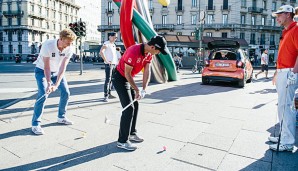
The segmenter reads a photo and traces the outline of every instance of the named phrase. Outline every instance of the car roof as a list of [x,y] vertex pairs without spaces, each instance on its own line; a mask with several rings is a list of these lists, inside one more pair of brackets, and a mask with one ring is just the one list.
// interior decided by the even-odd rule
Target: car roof
[[208,47],[210,50],[217,49],[239,49],[240,47],[240,45],[238,41],[232,40],[227,40],[223,39],[221,40],[215,40],[211,42],[208,43]]

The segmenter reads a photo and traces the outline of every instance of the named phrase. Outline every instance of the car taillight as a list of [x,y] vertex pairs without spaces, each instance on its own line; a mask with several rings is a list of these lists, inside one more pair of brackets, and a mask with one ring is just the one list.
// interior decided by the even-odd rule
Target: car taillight
[[237,68],[244,68],[244,65],[242,61],[237,61],[236,64]]
[[205,67],[209,67],[210,63],[210,61],[209,60],[205,60]]

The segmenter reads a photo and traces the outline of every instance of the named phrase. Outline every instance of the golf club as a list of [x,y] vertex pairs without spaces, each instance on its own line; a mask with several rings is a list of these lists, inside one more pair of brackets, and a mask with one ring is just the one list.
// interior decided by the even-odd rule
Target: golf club
[[[138,100],[136,99],[134,99],[134,100],[122,109],[119,114],[121,115],[121,113],[134,103],[134,102]],[[106,114],[104,122],[108,124],[111,120],[109,119],[108,118]]]
[[279,148],[281,136],[282,130],[283,120],[285,111],[285,107],[287,106],[286,102],[287,104],[287,99],[288,85],[286,87],[285,99],[285,103],[283,112],[282,117],[280,122],[281,122],[280,126],[280,130],[278,138],[277,149],[277,154],[279,152]]

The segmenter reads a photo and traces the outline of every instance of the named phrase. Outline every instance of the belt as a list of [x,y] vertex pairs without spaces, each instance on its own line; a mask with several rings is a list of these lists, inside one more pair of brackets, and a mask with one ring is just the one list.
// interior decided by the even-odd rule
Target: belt
[[293,71],[293,68],[284,68],[280,69],[277,69],[277,72],[282,72]]

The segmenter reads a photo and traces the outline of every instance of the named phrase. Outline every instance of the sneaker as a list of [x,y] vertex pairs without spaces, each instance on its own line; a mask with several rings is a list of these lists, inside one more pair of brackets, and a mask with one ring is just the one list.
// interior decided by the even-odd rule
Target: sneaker
[[133,151],[137,149],[137,146],[133,145],[129,140],[127,142],[123,143],[117,142],[117,146],[118,148],[122,148],[128,150],[129,151]]
[[115,99],[116,97],[110,94],[108,98],[111,99]]
[[266,77],[266,79],[269,79],[269,77]]
[[272,136],[268,137],[268,139],[269,141],[274,143],[278,143],[278,137],[270,137]]
[[[280,144],[279,147],[279,151],[293,151],[293,146],[291,145],[284,145]],[[269,145],[269,148],[272,150],[277,151],[277,144],[271,144],[273,145]]]
[[130,135],[129,138],[130,141],[138,142],[142,142],[145,140],[141,137],[140,137],[136,134],[132,135]]
[[103,101],[106,102],[108,102],[108,97],[104,97]]
[[73,122],[69,120],[69,119],[65,117],[66,118],[58,118],[57,122],[60,124],[71,125],[73,125]]
[[45,134],[44,130],[40,127],[42,126],[37,125],[39,126],[32,126],[32,132],[37,135],[41,135]]

